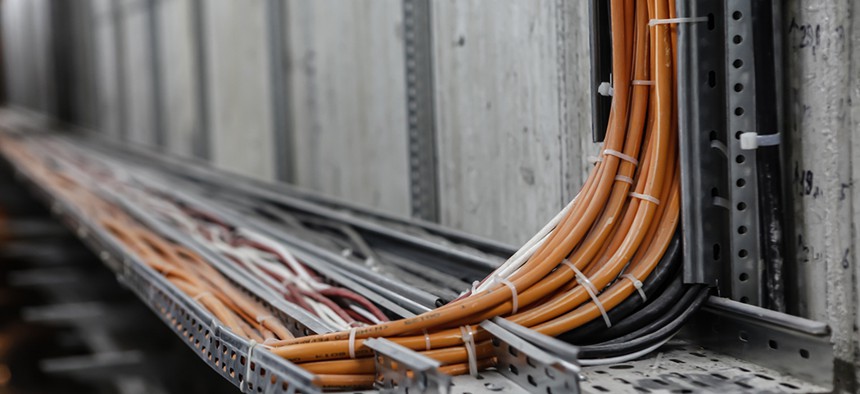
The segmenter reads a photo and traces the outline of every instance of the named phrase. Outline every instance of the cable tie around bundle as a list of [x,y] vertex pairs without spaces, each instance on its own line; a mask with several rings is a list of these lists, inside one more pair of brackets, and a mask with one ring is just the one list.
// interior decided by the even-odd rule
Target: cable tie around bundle
[[631,85],[638,86],[650,86],[654,85],[654,81],[648,80],[632,80],[631,83]]
[[634,192],[630,192],[629,195],[631,197],[636,198],[653,203],[653,204],[658,205],[660,204],[660,200],[655,197],[645,194],[638,193]]
[[357,328],[356,327],[352,327],[349,332],[348,350],[350,359],[355,359],[355,336]]
[[475,294],[477,291],[479,284],[480,286],[480,281],[476,280],[472,282],[471,293],[471,294]]
[[608,328],[612,326],[611,321],[602,303],[598,297],[598,290],[590,280],[572,263],[568,259],[564,259],[562,263],[568,266],[574,273],[578,281],[588,293],[591,298],[600,311],[605,323]]
[[708,16],[703,16],[699,17],[680,17],[676,18],[654,19],[649,20],[649,26],[652,27],[657,25],[672,24],[691,23],[708,22]]
[[251,339],[250,341],[249,348],[247,353],[246,362],[245,380],[250,387],[251,383],[250,382],[252,358],[253,352],[255,348],[258,344],[255,340]]
[[602,152],[606,155],[609,155],[617,157],[622,160],[629,162],[634,165],[638,165],[639,161],[635,158],[618,151],[610,149],[606,149]]
[[518,310],[518,292],[515,285],[510,281],[506,278],[501,277],[497,276],[493,278],[498,278],[497,282],[502,284],[510,288],[512,293],[512,308],[511,315],[516,314]]
[[628,272],[627,274],[622,275],[622,278],[625,278],[631,281],[634,287],[638,292],[644,302],[647,302],[647,296],[643,289],[643,283],[637,278]]
[[615,180],[618,181],[627,183],[631,185],[635,184],[634,183],[632,178],[626,176],[620,175],[616,175]]
[[478,373],[477,362],[477,358],[474,340],[471,328],[469,325],[460,327],[461,334],[461,338],[466,348],[467,353],[468,357],[469,371],[470,375],[477,378]]
[[425,348],[427,351],[431,350],[431,342],[429,334],[426,328],[422,330],[424,331],[423,332],[425,341]]
[[275,319],[275,316],[271,315],[260,315],[256,317],[256,319],[257,323],[261,325],[267,320],[271,319]]
[[208,291],[204,291],[204,292],[199,293],[195,296],[192,299],[196,302],[200,303],[202,298],[206,296],[214,296],[213,293],[212,293]]
[[595,165],[596,165],[602,161],[602,157],[600,156],[588,156],[587,159],[587,161]]

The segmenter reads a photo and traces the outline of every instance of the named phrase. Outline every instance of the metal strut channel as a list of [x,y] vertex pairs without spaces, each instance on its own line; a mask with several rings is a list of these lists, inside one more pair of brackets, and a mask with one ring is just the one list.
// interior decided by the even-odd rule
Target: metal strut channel
[[437,181],[435,115],[434,107],[432,57],[431,5],[429,0],[403,0],[403,12],[407,113],[407,120],[409,148],[410,190],[412,216],[430,221],[438,221],[439,215]]
[[747,0],[727,0],[724,16],[726,25],[725,36],[726,56],[727,130],[730,134],[728,145],[731,211],[730,218],[731,250],[730,291],[728,295],[733,299],[759,306],[763,305],[763,264],[760,253],[759,234],[759,207],[756,151],[741,150],[740,135],[744,132],[756,131],[756,105],[755,66],[752,23],[753,23],[751,2]]
[[812,383],[832,389],[834,381],[834,359],[830,328],[825,324],[718,297],[710,297],[702,309],[695,318],[684,330],[684,335],[702,346],[755,363]]
[[363,342],[364,345],[373,350],[377,376],[377,387],[384,392],[391,392],[410,393],[408,392],[446,394],[450,392],[451,376],[439,371],[440,362],[383,338],[371,338]]
[[531,392],[550,393],[579,393],[579,367],[576,363],[576,359],[564,360],[543,350],[526,340],[503,328],[494,322],[487,320],[479,325],[493,336],[492,342],[497,359],[496,368],[505,376]]
[[729,208],[728,162],[726,142],[729,138],[725,126],[724,100],[723,11],[722,1],[684,0],[678,2],[678,14],[684,16],[708,16],[708,23],[686,23],[677,25],[678,33],[678,96],[684,98],[678,100],[679,138],[681,167],[683,244],[684,252],[684,281],[688,283],[721,284],[722,267],[726,266],[730,260],[729,227]]
[[27,181],[32,191],[49,205],[53,214],[57,215],[76,235],[104,261],[106,266],[116,273],[120,282],[130,289],[206,363],[223,377],[245,392],[288,393],[322,393],[321,389],[313,383],[315,376],[288,361],[273,354],[260,345],[251,350],[250,342],[226,329],[208,312],[187,296],[170,285],[164,277],[134,257],[126,248],[93,222],[76,207],[56,197],[47,189],[35,183],[31,175],[22,167],[13,162],[13,166],[21,179]]

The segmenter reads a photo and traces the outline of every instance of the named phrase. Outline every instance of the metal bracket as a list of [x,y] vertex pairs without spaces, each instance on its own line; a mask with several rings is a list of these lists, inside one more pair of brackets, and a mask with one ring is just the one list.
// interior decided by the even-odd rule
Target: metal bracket
[[825,324],[718,297],[710,297],[704,306],[691,323],[685,327],[684,335],[699,345],[770,368],[824,387],[833,388],[834,368],[833,346],[830,341],[831,333],[830,328]]
[[530,392],[553,393],[579,393],[579,369],[574,360],[567,361],[550,354],[491,321],[484,321],[479,326],[493,335],[492,344],[495,350],[497,361],[496,368],[505,376]]
[[382,392],[415,393],[433,393],[446,394],[450,392],[451,376],[439,371],[440,362],[383,338],[372,338],[364,341],[364,345],[373,350],[375,354],[374,358],[377,374],[377,385]]

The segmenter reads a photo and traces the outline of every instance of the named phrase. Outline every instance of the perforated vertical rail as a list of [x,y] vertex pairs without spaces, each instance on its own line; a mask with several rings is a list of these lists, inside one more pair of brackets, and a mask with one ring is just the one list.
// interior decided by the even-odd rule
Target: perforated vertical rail
[[684,282],[691,283],[720,284],[723,268],[729,263],[729,184],[727,176],[728,161],[726,143],[729,137],[726,131],[724,104],[725,96],[723,3],[719,1],[695,0],[681,0],[678,5],[678,15],[693,17],[708,17],[706,22],[678,24],[678,96],[684,98],[679,101],[679,136],[681,167],[683,243],[684,247]]
[[758,192],[756,170],[756,154],[754,150],[740,150],[740,135],[744,132],[755,132],[756,122],[754,54],[751,5],[748,0],[727,0],[724,16],[726,25],[725,36],[726,55],[727,129],[730,134],[728,142],[731,212],[730,216],[731,252],[730,276],[731,290],[727,295],[736,300],[755,305],[762,305],[762,274],[763,266],[760,255],[758,209]]
[[435,115],[434,108],[432,54],[431,6],[430,0],[403,0],[403,13],[406,87],[410,180],[410,192],[412,216],[423,220],[438,221],[438,201],[436,155]]

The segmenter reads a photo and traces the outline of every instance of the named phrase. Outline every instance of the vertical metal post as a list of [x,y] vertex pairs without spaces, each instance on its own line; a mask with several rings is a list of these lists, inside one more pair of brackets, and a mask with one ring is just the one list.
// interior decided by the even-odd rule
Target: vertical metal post
[[406,78],[407,115],[410,179],[410,188],[412,215],[423,220],[439,221],[438,175],[434,101],[433,63],[432,58],[433,49],[431,23],[431,5],[429,0],[403,0],[404,24],[404,35]]
[[731,298],[743,302],[761,306],[763,301],[763,263],[761,258],[759,240],[759,208],[756,155],[755,150],[742,150],[740,146],[740,135],[744,132],[756,132],[756,99],[754,41],[751,3],[746,0],[727,0],[724,17],[726,25],[726,55],[727,129],[730,134],[728,142],[731,212],[730,218],[731,250]]
[[713,285],[722,285],[724,268],[731,262],[729,235],[729,182],[727,176],[728,159],[726,152],[726,141],[733,138],[725,129],[725,93],[723,3],[718,1],[698,0],[683,0],[678,2],[678,16],[708,16],[708,23],[687,23],[678,25],[678,97],[685,97],[678,104],[680,157],[681,161],[682,211],[682,223],[685,260],[683,274],[685,283],[703,283]]

